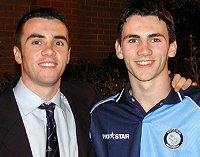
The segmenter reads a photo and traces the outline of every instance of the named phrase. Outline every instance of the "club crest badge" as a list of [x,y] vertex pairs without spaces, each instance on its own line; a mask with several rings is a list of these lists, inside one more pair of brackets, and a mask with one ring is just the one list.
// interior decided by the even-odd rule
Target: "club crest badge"
[[164,142],[167,147],[171,149],[176,149],[181,146],[181,145],[183,141],[183,136],[180,130],[173,128],[169,130],[165,133],[164,138]]

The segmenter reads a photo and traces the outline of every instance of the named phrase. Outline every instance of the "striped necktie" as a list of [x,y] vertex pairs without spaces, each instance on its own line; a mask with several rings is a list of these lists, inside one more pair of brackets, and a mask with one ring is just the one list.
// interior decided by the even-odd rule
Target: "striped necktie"
[[48,105],[44,103],[38,107],[41,109],[42,109],[46,110],[47,126],[47,140],[46,153],[46,157],[57,157],[61,156],[59,154],[59,147],[57,138],[56,129],[56,125],[54,117],[54,113],[55,105],[54,103],[51,103]]

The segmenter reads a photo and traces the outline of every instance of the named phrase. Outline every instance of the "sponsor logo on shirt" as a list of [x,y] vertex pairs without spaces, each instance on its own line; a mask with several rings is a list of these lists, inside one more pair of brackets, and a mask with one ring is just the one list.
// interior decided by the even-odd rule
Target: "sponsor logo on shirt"
[[107,134],[102,134],[102,138],[106,140],[113,139],[120,139],[118,140],[125,139],[129,139],[129,134],[115,133],[111,132],[113,133]]
[[165,133],[164,137],[164,141],[166,146],[171,149],[176,149],[181,146],[181,145],[183,141],[183,136],[180,130],[173,128],[169,130]]

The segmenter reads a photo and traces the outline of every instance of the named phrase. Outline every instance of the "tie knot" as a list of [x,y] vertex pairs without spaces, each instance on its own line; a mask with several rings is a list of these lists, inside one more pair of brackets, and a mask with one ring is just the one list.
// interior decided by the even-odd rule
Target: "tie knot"
[[48,105],[44,103],[37,108],[46,110],[46,114],[47,118],[53,118],[54,117],[54,113],[55,105],[57,104],[51,103]]

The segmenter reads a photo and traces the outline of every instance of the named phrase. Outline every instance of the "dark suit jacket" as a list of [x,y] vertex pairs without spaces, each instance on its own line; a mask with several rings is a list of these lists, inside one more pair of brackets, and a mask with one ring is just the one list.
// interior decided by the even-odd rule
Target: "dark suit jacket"
[[[12,88],[15,84],[10,88],[5,90],[0,96],[0,157],[32,157],[31,149],[29,143],[27,136],[20,113],[18,109]],[[96,90],[90,85],[86,83],[74,82],[68,83],[62,83],[61,88],[61,92],[65,95],[68,100],[75,118],[77,138],[78,142],[79,153],[79,157],[91,157],[95,156],[92,148],[88,134],[90,125],[90,113],[89,115],[91,105],[92,105],[99,99],[98,94]]]

